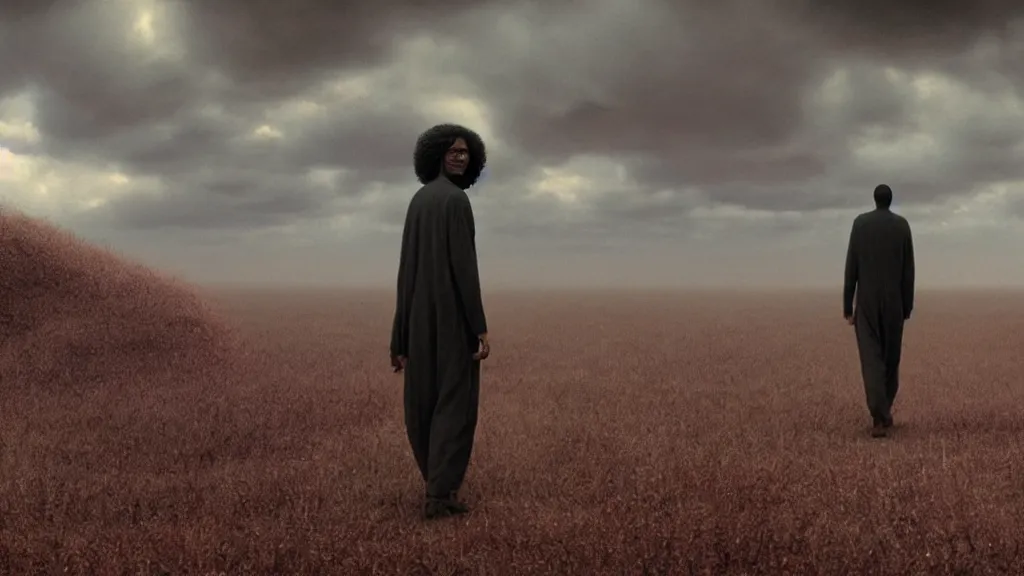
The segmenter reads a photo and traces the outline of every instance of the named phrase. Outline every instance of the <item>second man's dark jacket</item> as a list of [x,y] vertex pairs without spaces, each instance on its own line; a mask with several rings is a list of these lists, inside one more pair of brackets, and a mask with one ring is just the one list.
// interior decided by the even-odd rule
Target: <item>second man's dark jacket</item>
[[846,260],[843,302],[844,315],[848,317],[854,314],[855,299],[857,308],[874,316],[879,314],[904,320],[909,319],[914,305],[915,264],[911,229],[905,218],[885,208],[878,209],[861,214],[854,221],[850,236]]

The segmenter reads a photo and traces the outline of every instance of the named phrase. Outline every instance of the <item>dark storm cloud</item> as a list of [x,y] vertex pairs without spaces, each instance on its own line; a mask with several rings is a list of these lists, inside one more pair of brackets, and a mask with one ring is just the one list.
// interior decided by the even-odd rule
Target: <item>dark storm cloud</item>
[[[762,18],[735,19],[722,12],[692,11],[677,15],[664,8],[644,15],[634,15],[632,24],[620,24],[617,19],[595,23],[599,31],[588,30],[584,19],[572,34],[564,34],[563,27],[578,15],[570,12],[553,17],[537,12],[524,14],[520,26],[531,33],[534,46],[516,59],[499,45],[489,52],[474,51],[470,76],[478,80],[488,100],[496,104],[500,131],[554,162],[576,153],[661,153],[690,143],[713,149],[750,149],[783,141],[798,132],[801,123],[800,92],[809,72],[819,65],[801,34],[782,35]],[[479,37],[477,49],[488,45]]]
[[[328,216],[333,200],[362,196],[371,182],[399,182],[412,180],[411,159],[407,165],[397,164],[412,154],[408,135],[421,119],[411,114],[392,114],[348,109],[345,114],[333,109],[316,115],[304,124],[284,123],[277,127],[266,118],[252,113],[247,120],[228,111],[214,119],[197,113],[181,115],[179,121],[167,123],[164,134],[157,138],[152,129],[135,138],[126,138],[117,157],[132,173],[160,174],[170,192],[162,197],[123,196],[114,212],[115,217],[129,226],[188,226],[187,218],[196,217],[195,227],[215,226],[219,214],[224,216],[226,226],[257,226],[294,219]],[[310,173],[316,170],[344,170],[344,177],[330,185],[310,189]],[[281,136],[260,137],[257,130],[265,119],[269,131],[281,130]]]
[[66,0],[6,0],[0,4],[0,22],[7,24],[22,24],[30,20],[52,13],[68,3]]
[[746,19],[734,19],[727,11],[677,10],[653,5],[652,11],[626,11],[601,21],[577,20],[577,14],[521,13],[519,27],[529,31],[532,48],[520,58],[508,58],[511,51],[497,39],[489,51],[481,38],[471,60],[460,64],[469,68],[497,115],[498,131],[534,155],[535,160],[556,165],[577,154],[590,153],[622,158],[637,180],[635,189],[616,198],[632,198],[636,208],[599,204],[609,218],[625,218],[671,211],[672,205],[652,204],[647,194],[667,187],[727,185],[799,180],[823,173],[828,158],[807,150],[778,148],[800,140],[805,123],[802,99],[807,85],[828,68],[817,56],[805,33],[781,30],[772,15],[748,13]]
[[[889,183],[905,205],[940,201],[954,196],[965,197],[985,185],[1024,179],[1024,123],[1011,121],[993,116],[974,115],[965,122],[954,124],[946,135],[946,141],[935,143],[941,146],[932,153],[929,161],[922,162],[890,163],[885,169],[877,169],[872,174],[878,182]],[[848,175],[844,182],[849,186],[853,186],[853,179]],[[899,135],[893,134],[894,141]]]
[[384,0],[357,2],[325,2],[321,0],[296,0],[289,2],[274,0],[187,0],[190,24],[194,27],[197,58],[223,71],[246,90],[267,97],[293,94],[301,85],[311,83],[341,68],[385,65],[398,39],[431,30],[440,30],[451,33],[452,16],[490,4],[476,0],[453,0],[440,4],[410,0]]
[[1024,94],[1024,67],[1019,65],[1024,53],[1024,3],[1014,0],[981,0],[974,2],[962,2],[958,0],[911,0],[904,2],[890,2],[883,0],[806,0],[801,4],[794,3],[784,12],[794,26],[818,28],[822,49],[832,54],[859,54],[908,68],[939,70],[965,78],[980,89],[996,88],[1009,80]]
[[193,69],[184,62],[151,61],[140,56],[140,50],[128,43],[128,33],[133,26],[134,12],[117,7],[116,2],[81,2],[60,4],[60,8],[34,18],[17,28],[13,42],[16,49],[11,57],[21,61],[21,72],[4,85],[9,89],[32,87],[38,98],[37,124],[44,133],[55,140],[82,147],[92,139],[166,118],[182,108],[192,106],[201,97]]
[[824,35],[837,47],[880,54],[890,57],[915,57],[933,59],[937,53],[958,53],[968,48],[982,35],[989,34],[1004,40],[1009,38],[1016,20],[1024,15],[1024,4],[1014,0],[979,0],[968,2],[957,0],[909,0],[898,2],[883,0],[806,0],[795,9],[791,8],[788,13],[797,23],[820,27]]
[[316,219],[330,213],[328,209],[335,196],[329,192],[293,175],[275,176],[267,173],[237,172],[221,170],[179,179],[160,194],[138,194],[121,197],[113,201],[106,215],[121,226],[138,229],[183,228],[188,229],[221,228],[240,228],[287,224],[302,219]]
[[642,227],[647,235],[667,233],[677,237],[685,235],[691,225],[687,212],[707,202],[702,194],[686,193],[667,189],[663,195],[639,194],[622,191],[602,196],[594,205],[595,216],[592,225],[598,233],[616,234],[622,237],[628,236],[631,229]]
[[411,176],[412,148],[417,131],[425,128],[426,119],[409,107],[402,109],[391,109],[356,105],[308,123],[303,126],[282,145],[281,152],[292,165],[304,167],[331,166],[343,165],[357,171],[363,181],[383,181],[408,180]]
[[[424,121],[412,113],[327,105],[328,116],[304,127],[278,126],[289,138],[262,140],[251,136],[264,121],[265,111],[285,97],[301,95],[327,77],[364,69],[385,58],[404,27],[422,33],[422,25],[444,16],[415,4],[406,8],[395,2],[363,3],[356,7],[318,3],[200,2],[163,4],[155,32],[177,39],[178,45],[160,47],[178,52],[169,58],[153,57],[143,45],[131,43],[130,33],[138,15],[131,2],[58,3],[50,11],[19,3],[4,3],[5,24],[17,18],[21,26],[4,25],[0,55],[0,98],[28,89],[34,96],[35,123],[43,137],[41,151],[57,158],[115,167],[131,176],[159,176],[167,193],[122,197],[110,207],[113,222],[133,227],[171,225],[217,226],[254,225],[305,216],[323,208],[320,196],[306,194],[308,168],[358,168],[357,172],[329,192],[335,196],[358,195],[366,182],[411,179],[411,146]],[[447,9],[465,8],[458,1]]]
[[[151,121],[132,124],[120,128],[97,123],[96,117],[70,104],[63,106],[45,96],[39,100],[44,120],[41,124],[41,130],[47,137],[47,151],[61,157],[94,162],[114,162],[127,171],[162,176],[174,176],[211,163],[220,164],[237,162],[240,158],[228,158],[238,138],[250,127],[235,111],[220,115],[204,115],[201,111],[202,102],[189,102],[180,109],[155,117]],[[75,123],[104,127],[90,137],[68,135]],[[249,160],[254,163],[267,160],[256,157]],[[53,129],[56,124],[62,127],[57,130]],[[259,150],[247,151],[258,154]]]
[[[519,60],[489,29],[490,51],[482,40],[467,42],[478,50],[459,66],[469,67],[498,116],[499,131],[540,161],[555,165],[578,153],[597,153],[624,159],[637,180],[636,199],[666,187],[700,186],[712,200],[760,209],[805,210],[863,205],[850,191],[871,188],[882,177],[900,184],[909,202],[934,201],[964,191],[965,186],[1019,175],[1023,169],[1008,156],[1008,150],[988,142],[1015,143],[1017,127],[977,124],[954,152],[961,155],[943,159],[944,170],[858,171],[849,165],[851,138],[869,129],[914,130],[912,92],[885,75],[884,64],[907,65],[913,71],[956,69],[949,63],[987,33],[1011,42],[1005,19],[1024,10],[1008,3],[960,10],[961,4],[920,5],[915,11],[885,7],[872,13],[853,3],[831,3],[836,12],[827,14],[814,3],[802,9],[797,4],[734,2],[712,9],[688,2],[647,12],[648,16],[622,13],[622,21],[593,23],[576,13],[520,12],[520,26],[530,31],[531,49]],[[826,124],[812,113],[812,94],[839,66],[845,67],[850,94]]]
[[1019,192],[1008,201],[1008,209],[1011,216],[1024,221],[1024,191],[1017,191]]
[[[412,184],[411,151],[416,135],[435,121],[413,105],[424,98],[421,82],[463,80],[458,92],[484,102],[505,150],[492,156],[483,194],[503,195],[498,228],[528,225],[523,215],[537,203],[521,201],[534,166],[557,167],[580,155],[597,155],[629,168],[630,181],[589,198],[575,221],[597,229],[644,226],[679,228],[694,208],[716,202],[764,210],[810,211],[870,204],[870,189],[881,180],[891,184],[903,203],[935,202],[950,194],[965,194],[980,183],[1021,178],[1024,167],[1014,149],[1024,138],[1020,126],[973,113],[951,127],[939,150],[923,160],[871,164],[853,156],[858,136],[872,130],[892,140],[922,127],[910,88],[886,75],[885,64],[915,72],[932,70],[961,75],[978,91],[996,91],[1015,83],[1024,94],[1024,30],[1014,18],[1024,13],[1024,2],[974,2],[791,1],[644,2],[642,7],[601,0],[553,3],[453,1],[439,6],[412,0],[343,3],[242,0],[167,2],[159,30],[180,40],[175,57],[155,58],[125,38],[136,17],[127,1],[53,3],[4,2],[0,14],[0,96],[31,89],[44,151],[55,157],[117,167],[128,175],[159,177],[166,193],[123,197],[108,208],[112,226],[256,226],[322,216],[380,184]],[[368,74],[393,66],[396,73],[374,79],[374,93],[364,98],[343,97],[325,87],[346,74]],[[437,41],[422,48],[422,59],[436,70],[400,62],[402,40],[423,34]],[[399,194],[370,210],[384,223],[398,223],[408,197]],[[849,91],[837,102],[821,102],[820,87],[840,68]],[[287,100],[305,100],[320,107],[304,117],[273,112]],[[309,171],[342,169],[346,177],[333,187],[311,184]],[[528,224],[557,229],[559,207],[554,203]],[[282,133],[280,138],[254,137],[261,125]]]

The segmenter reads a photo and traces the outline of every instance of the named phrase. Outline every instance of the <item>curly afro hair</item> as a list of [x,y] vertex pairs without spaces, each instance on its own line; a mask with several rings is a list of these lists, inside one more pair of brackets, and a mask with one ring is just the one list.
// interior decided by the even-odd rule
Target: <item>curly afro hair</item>
[[467,145],[469,152],[468,166],[462,175],[450,177],[454,183],[465,191],[477,182],[486,163],[486,148],[480,136],[474,131],[459,125],[446,123],[437,125],[425,131],[418,137],[414,152],[414,170],[419,181],[424,185],[437,179],[440,175],[445,154],[458,138],[463,138]]

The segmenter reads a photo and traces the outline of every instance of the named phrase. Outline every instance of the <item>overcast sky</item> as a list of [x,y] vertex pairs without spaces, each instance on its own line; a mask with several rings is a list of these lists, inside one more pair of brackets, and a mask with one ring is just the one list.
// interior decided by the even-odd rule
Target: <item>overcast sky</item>
[[1024,283],[1024,1],[767,0],[667,1],[648,0],[448,1],[426,8],[416,0],[358,2],[214,0],[4,0],[0,5],[0,202],[53,221],[125,254],[198,282],[272,282],[394,285],[403,212],[418,187],[411,164],[416,135],[438,122],[462,122],[484,136],[490,161],[483,180],[470,191],[476,216],[481,274],[488,285],[602,284],[768,286],[839,286],[852,217],[873,207],[871,190],[882,181],[893,186],[896,211],[908,217],[915,235],[920,286]]

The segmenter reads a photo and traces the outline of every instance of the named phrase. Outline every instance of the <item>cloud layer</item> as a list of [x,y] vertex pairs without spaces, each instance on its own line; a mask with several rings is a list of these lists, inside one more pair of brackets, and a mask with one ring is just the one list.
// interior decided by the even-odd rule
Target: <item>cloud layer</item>
[[[750,1],[621,3],[610,0],[539,2],[447,2],[442,9],[400,0],[333,8],[322,2],[109,0],[73,2],[4,2],[0,14],[0,198],[141,254],[201,279],[274,279],[280,272],[330,281],[391,282],[400,221],[415,184],[410,153],[417,134],[431,125],[452,120],[470,125],[485,137],[491,159],[484,181],[473,191],[481,237],[491,242],[491,277],[510,282],[595,282],[628,276],[646,282],[833,283],[851,215],[869,208],[871,189],[881,181],[894,187],[898,209],[910,217],[927,263],[930,246],[971,242],[966,258],[999,261],[1006,242],[1024,239],[1024,4],[1013,2]],[[763,266],[768,253],[803,253],[803,266]],[[292,262],[275,266],[246,252],[256,247]],[[203,246],[220,254],[220,265],[194,254]],[[334,275],[321,272],[333,253],[341,258]],[[1001,275],[993,264],[991,282],[1024,280]],[[934,272],[935,282],[955,281],[948,271]]]

